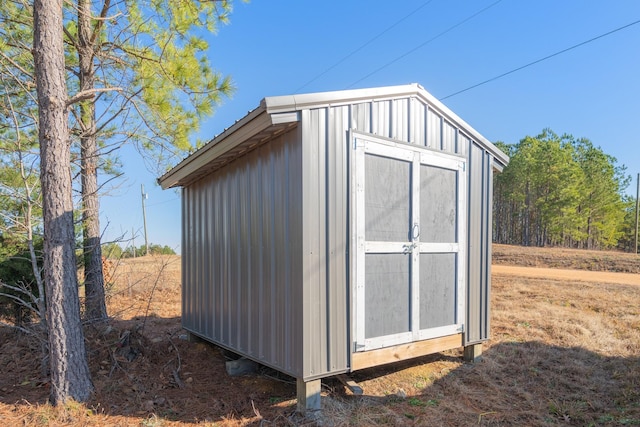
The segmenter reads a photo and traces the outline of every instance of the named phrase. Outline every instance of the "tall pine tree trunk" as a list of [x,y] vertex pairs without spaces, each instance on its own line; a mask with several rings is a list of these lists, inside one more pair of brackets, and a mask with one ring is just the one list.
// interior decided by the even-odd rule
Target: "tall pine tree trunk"
[[44,276],[46,289],[48,334],[51,371],[51,400],[53,404],[63,403],[70,398],[80,401],[87,401],[93,388],[88,367],[82,327],[76,273],[70,161],[70,150],[63,41],[62,0],[34,0],[34,57],[39,109],[39,135],[41,162],[40,176],[43,196],[44,242]]
[[524,215],[523,219],[524,221],[523,226],[522,245],[526,246],[530,246],[531,220],[532,213],[531,212],[531,196],[529,188],[529,183],[527,182],[525,186],[525,196]]
[[[93,99],[80,101],[81,151],[81,182],[82,204],[83,245],[85,299],[85,317],[90,320],[101,320],[107,318],[105,298],[100,232],[97,165],[98,161],[98,151],[96,133],[95,103]],[[78,0],[77,4],[78,22],[78,48],[80,91],[88,91],[94,88],[94,38],[91,20],[91,4],[89,0]]]

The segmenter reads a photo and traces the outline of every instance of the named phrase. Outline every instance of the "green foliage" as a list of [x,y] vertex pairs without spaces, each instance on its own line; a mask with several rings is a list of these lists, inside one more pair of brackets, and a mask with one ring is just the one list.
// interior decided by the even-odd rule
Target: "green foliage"
[[601,244],[596,246],[610,247],[615,246],[622,235],[625,212],[625,204],[622,195],[623,190],[629,185],[630,178],[626,176],[624,167],[617,167],[615,158],[604,153],[598,148],[594,147],[590,140],[581,139],[576,142],[576,154],[575,159],[583,172],[581,186],[584,191],[581,194],[578,208],[586,222],[583,226],[587,238]]
[[[31,46],[33,37],[31,8],[28,3],[19,1],[0,2],[0,280],[5,286],[1,287],[0,310],[5,315],[13,316],[17,324],[27,321],[33,312],[26,307],[34,304],[39,292],[31,261],[29,241],[35,246],[36,254],[41,254],[43,240],[36,235],[42,231],[41,221],[42,213],[39,173],[39,151],[37,133],[37,103],[35,97],[35,84]],[[28,292],[31,296],[19,291],[18,288]],[[16,298],[24,302],[20,304]],[[40,257],[37,261],[41,265]]]
[[560,136],[546,128],[541,134],[535,137],[527,136],[515,145],[498,144],[511,158],[510,164],[495,179],[495,221],[494,237],[497,242],[539,246],[552,245],[591,248],[608,248],[616,246],[623,235],[627,204],[624,199],[623,192],[629,181],[622,167],[616,165],[616,159],[608,155],[585,138],[576,139],[569,135]]
[[[142,245],[136,248],[128,246],[124,249],[118,244],[113,242],[102,245],[102,252],[105,257],[113,259],[138,257],[146,255],[146,246]],[[176,255],[175,251],[167,245],[151,244],[149,246],[149,255]]]
[[102,253],[104,257],[112,259],[118,259],[123,257],[123,251],[122,247],[118,244],[114,242],[110,242],[108,243],[102,244]]
[[[8,236],[0,234],[0,292],[5,295],[0,295],[0,315],[12,317],[17,324],[24,323],[29,320],[31,313],[26,307],[6,295],[14,295],[18,297],[29,304],[34,303],[24,296],[25,295],[1,285],[28,289],[35,297],[39,296],[38,288],[36,282],[31,261],[30,252],[27,245],[19,235],[10,235]],[[36,254],[41,254],[42,250],[43,242],[41,238],[37,237],[34,243]],[[42,259],[39,255],[37,261],[40,268],[42,268]]]
[[[71,114],[72,135],[79,136],[82,132],[80,105],[95,103],[99,113],[95,118],[102,172],[119,174],[119,163],[114,150],[125,142],[135,142],[139,148],[154,155],[147,165],[152,168],[155,162],[159,171],[175,158],[180,158],[195,148],[190,141],[203,119],[213,114],[215,107],[234,91],[230,77],[223,75],[213,67],[207,53],[209,47],[202,35],[206,32],[215,32],[220,25],[228,22],[231,9],[231,1],[166,0],[111,2],[107,1],[89,2],[92,33],[87,47],[82,44],[78,23],[78,2],[64,2],[64,23],[67,49],[65,55],[69,79],[67,83],[71,96],[81,90],[79,54],[81,49],[87,48],[94,64],[89,89],[99,91],[97,95],[77,104]],[[0,98],[0,139],[8,129],[20,129],[36,135],[36,100],[34,94],[32,43],[33,22],[31,1],[9,1],[0,4]]]
[[436,399],[430,399],[426,401],[420,399],[416,397],[412,397],[407,400],[407,402],[410,406],[419,407],[424,407],[429,406],[434,407],[439,405],[439,401]]
[[[231,1],[167,0],[128,1],[117,3],[107,1],[89,2],[92,33],[87,47],[82,43],[78,22],[78,1],[64,3],[64,24],[66,39],[66,64],[69,78],[67,84],[71,96],[81,90],[79,54],[81,49],[88,49],[93,64],[90,89],[99,94],[75,105],[71,115],[72,135],[77,137],[83,133],[80,107],[88,102],[95,103],[99,113],[95,118],[102,172],[119,174],[119,163],[114,150],[123,143],[132,141],[148,154],[153,153],[155,161],[148,161],[147,165],[162,170],[167,164],[193,150],[191,139],[199,128],[201,120],[213,114],[215,107],[235,90],[230,77],[223,75],[213,67],[207,53],[209,47],[202,35],[206,32],[216,32],[219,26],[228,22],[231,9]],[[0,140],[12,129],[37,135],[36,122],[37,104],[34,93],[32,44],[33,34],[32,5],[30,1],[9,0],[0,4]]]
[[[39,158],[36,123],[37,107],[34,94],[33,59],[30,50],[32,36],[31,10],[24,2],[8,1],[0,4],[0,282],[13,287],[28,287],[34,295],[38,295],[28,244],[32,239],[38,254],[42,248],[42,238],[32,235],[41,231],[42,212],[40,203]],[[24,308],[6,296],[0,298],[2,312],[12,314],[18,322],[23,315],[17,314]],[[2,288],[1,292],[28,300],[25,296],[7,288]]]
[[[169,0],[137,1],[129,0],[124,3],[125,14],[116,9],[107,11],[105,16],[115,16],[100,26],[95,25],[96,39],[94,48],[96,60],[96,88],[120,88],[101,94],[100,99],[108,109],[104,119],[119,123],[111,137],[135,142],[140,149],[153,153],[159,169],[174,157],[181,157],[194,149],[190,139],[198,129],[202,119],[211,115],[223,98],[233,92],[232,80],[214,69],[207,54],[208,44],[202,36],[205,31],[215,32],[220,24],[227,23],[232,3],[228,1]],[[70,22],[67,33],[71,46],[78,46],[77,30]],[[96,17],[102,9],[99,4],[92,13]]]
[[[9,0],[0,4],[0,75],[2,79],[0,88],[3,96],[9,95],[16,98],[20,95],[24,96],[35,89],[33,69],[33,58],[31,52],[31,47],[33,35],[32,7],[28,2]],[[35,98],[29,100],[35,102]]]
[[[70,121],[72,127],[74,172],[79,172],[76,162],[81,155],[77,142],[87,129],[86,104],[95,103],[97,115],[93,118],[97,137],[99,162],[98,167],[102,174],[118,175],[121,166],[115,150],[124,143],[132,141],[146,153],[147,166],[153,167],[153,157],[159,171],[175,158],[181,158],[195,147],[190,142],[202,119],[212,114],[218,104],[234,91],[231,79],[215,70],[207,54],[208,45],[203,36],[205,32],[216,32],[219,26],[228,22],[231,5],[231,1],[171,0],[126,1],[118,4],[108,1],[86,2],[90,10],[90,36],[82,39],[79,15],[81,0],[64,3],[65,58],[68,75],[67,85],[70,97],[85,88],[87,77],[90,83],[88,89],[98,91],[72,106]],[[32,49],[33,29],[32,1],[9,0],[0,4],[0,232],[21,234],[24,241],[30,231],[39,231],[40,225],[37,124],[37,110]],[[92,68],[89,76],[85,75],[85,86],[81,87],[80,52],[83,48],[90,53]]]
[[[28,169],[28,165],[21,163],[21,156],[24,160],[25,153],[19,153],[12,151],[4,155],[0,154],[0,233],[10,234],[17,233],[26,236],[29,228],[38,229],[41,222],[42,211],[40,205],[40,185],[37,171]],[[8,147],[0,140],[0,146]],[[37,161],[33,156],[30,160]]]
[[[0,4],[0,233],[24,233],[26,225],[25,217],[28,212],[28,204],[39,199],[38,157],[37,130],[35,126],[37,114],[37,103],[35,99],[35,82],[33,76],[33,58],[30,51],[32,36],[31,10],[23,2],[15,1],[8,1]],[[35,211],[33,217],[39,217],[39,211]]]
[[[29,249],[27,244],[14,236],[7,237],[0,234],[0,282],[15,286],[22,284],[35,284]],[[42,251],[43,241],[39,236],[34,243],[36,253],[40,254]],[[41,258],[37,258],[41,266]]]
[[640,249],[640,244],[638,248],[634,247],[636,240],[635,232],[636,220],[636,199],[631,197],[626,197],[624,200],[625,209],[624,210],[625,215],[621,232],[622,235],[618,242],[618,248],[628,252],[635,252]]

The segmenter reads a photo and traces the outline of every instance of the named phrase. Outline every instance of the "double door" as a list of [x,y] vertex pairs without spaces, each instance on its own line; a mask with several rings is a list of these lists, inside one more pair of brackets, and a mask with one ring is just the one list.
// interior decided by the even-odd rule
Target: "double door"
[[351,197],[352,280],[356,284],[353,293],[353,323],[354,351],[364,351],[462,332],[464,328],[466,185],[465,158],[370,135],[352,132]]

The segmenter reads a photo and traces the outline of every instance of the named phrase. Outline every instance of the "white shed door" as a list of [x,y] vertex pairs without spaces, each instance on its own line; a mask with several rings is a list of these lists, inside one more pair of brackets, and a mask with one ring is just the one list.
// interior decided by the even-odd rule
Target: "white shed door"
[[355,283],[353,328],[355,351],[363,351],[452,334],[462,331],[464,327],[465,255],[466,193],[465,158],[376,137],[372,135],[352,132],[352,209],[353,279]]

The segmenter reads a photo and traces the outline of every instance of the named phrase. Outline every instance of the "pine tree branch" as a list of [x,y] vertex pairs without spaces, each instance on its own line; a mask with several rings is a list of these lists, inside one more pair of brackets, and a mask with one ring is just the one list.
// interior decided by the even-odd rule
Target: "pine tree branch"
[[119,13],[111,17],[107,18],[107,14],[110,7],[110,0],[105,0],[100,14],[100,18],[93,18],[96,20],[90,40],[91,45],[94,45],[96,39],[104,24],[105,20],[110,19],[114,19],[121,14]]
[[32,80],[35,78],[32,74],[22,67],[11,58],[6,55],[1,51],[0,50],[0,55],[7,61],[21,72]]
[[75,103],[85,100],[92,99],[96,93],[103,92],[116,91],[120,92],[124,89],[120,87],[113,87],[111,88],[97,88],[86,90],[81,91],[77,93],[66,101],[66,105],[67,107]]
[[73,46],[76,49],[78,49],[78,41],[73,36],[67,29],[67,28],[63,26],[63,30],[65,35],[66,35],[69,40],[69,41]]
[[28,335],[38,336],[34,332],[26,328],[21,327],[16,325],[0,321],[0,326],[2,326],[18,330]]
[[122,104],[119,110],[114,113],[110,118],[106,120],[97,128],[95,133],[97,134],[103,130],[108,124],[119,116],[129,104],[131,100],[142,92],[142,88],[132,94],[125,97],[125,101]]
[[[22,306],[32,311],[37,314],[39,314],[37,309],[30,303],[19,297],[15,295],[3,292],[0,292],[0,296],[14,300]],[[3,283],[0,286],[9,288],[10,289],[16,289],[19,291],[35,300],[35,296],[34,295],[23,290],[22,289],[13,287]]]

